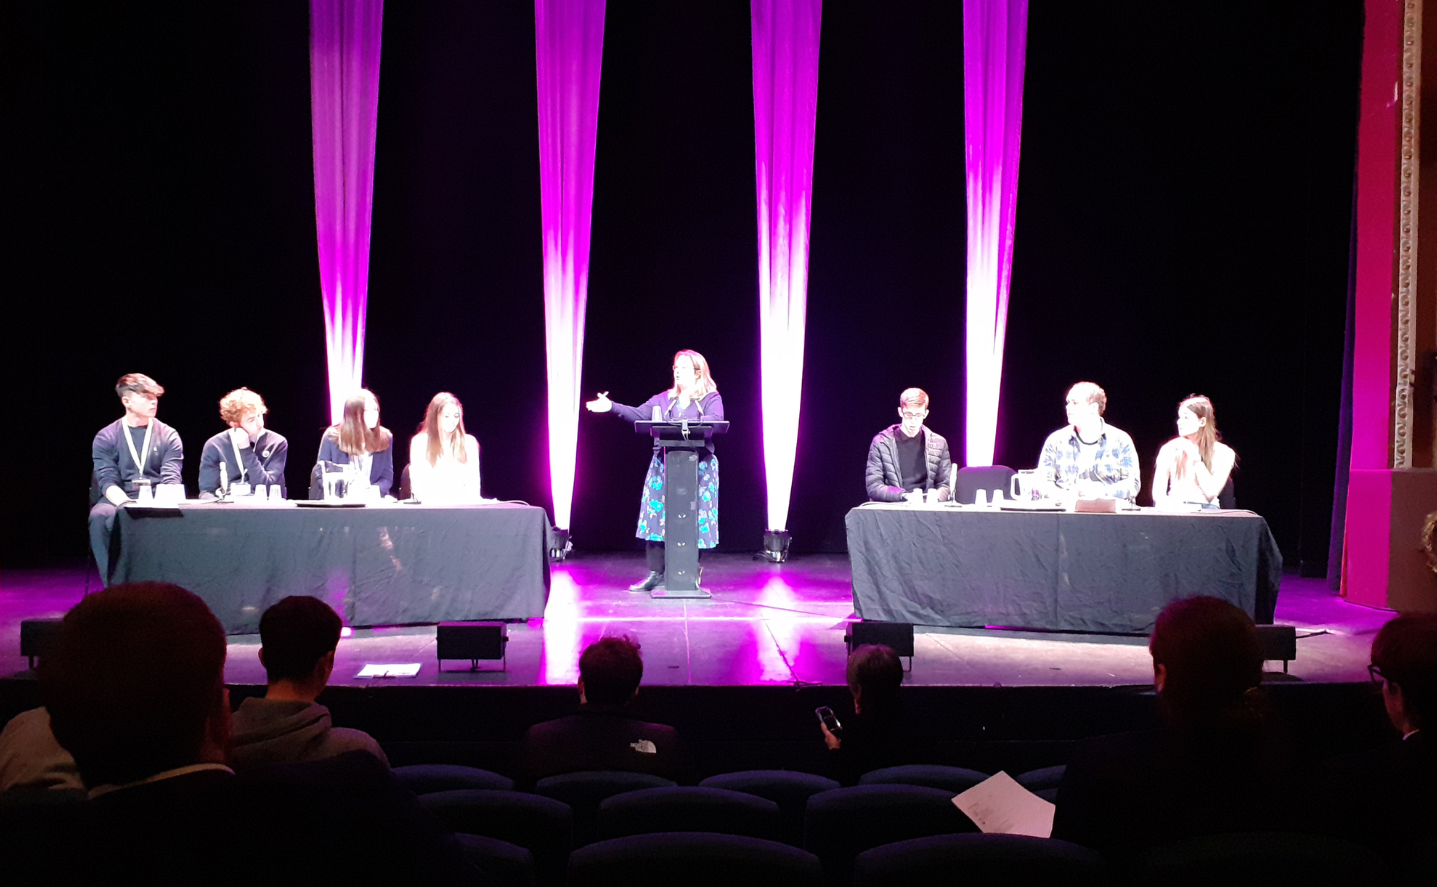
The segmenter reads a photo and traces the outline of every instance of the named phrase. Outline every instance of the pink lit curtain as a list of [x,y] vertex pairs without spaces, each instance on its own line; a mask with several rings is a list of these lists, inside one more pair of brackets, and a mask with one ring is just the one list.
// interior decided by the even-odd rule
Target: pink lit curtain
[[367,297],[383,0],[310,0],[310,55],[315,199],[320,281],[324,305],[331,422],[339,422],[346,397],[361,386]]
[[751,22],[755,132],[763,429],[763,442],[767,491],[768,530],[786,530],[795,459],[803,369],[816,110],[822,0],[751,0]]
[[606,0],[535,0],[538,115],[548,404],[549,458],[555,525],[569,528],[574,482],[581,371],[588,278],[597,124]]
[[964,29],[965,153],[967,208],[966,355],[966,465],[991,466],[994,453],[1013,250],[1020,146],[1028,0],[964,0]]

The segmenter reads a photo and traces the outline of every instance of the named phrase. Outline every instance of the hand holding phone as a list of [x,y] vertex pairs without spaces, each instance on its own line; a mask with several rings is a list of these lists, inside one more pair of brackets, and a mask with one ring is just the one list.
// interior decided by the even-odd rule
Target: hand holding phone
[[822,706],[815,709],[815,713],[820,721],[829,731],[835,735],[841,734],[842,728],[841,724],[830,707],[826,706]]

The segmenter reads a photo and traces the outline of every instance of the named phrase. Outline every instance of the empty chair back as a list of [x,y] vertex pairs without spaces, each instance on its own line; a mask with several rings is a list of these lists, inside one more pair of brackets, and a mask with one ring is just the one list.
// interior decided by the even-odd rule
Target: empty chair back
[[561,885],[569,852],[573,845],[573,816],[567,805],[553,799],[525,793],[497,790],[452,790],[421,795],[418,802],[453,832],[497,839],[526,849],[533,855],[536,877],[540,885]]
[[889,785],[862,785],[823,792],[809,798],[805,822],[804,848],[820,857],[826,883],[847,885],[851,877],[854,858],[863,851],[893,842],[934,835],[977,831],[976,826],[951,803],[952,792],[931,787],[893,784]]
[[1029,771],[1017,776],[1016,780],[1019,784],[1036,793],[1045,790],[1058,788],[1066,769],[1066,765],[1058,765]]
[[1270,886],[1274,884],[1333,885],[1375,883],[1382,869],[1381,861],[1368,849],[1339,839],[1294,833],[1262,832],[1205,836],[1155,848],[1140,862],[1135,883],[1173,887],[1217,884],[1226,887]]
[[974,504],[977,490],[984,490],[988,501],[994,501],[994,491],[1001,491],[1004,498],[1008,498],[1011,493],[1011,481],[1016,472],[1007,466],[996,465],[992,466],[959,468],[956,475],[955,500],[962,504]]
[[544,778],[538,781],[534,789],[537,794],[558,800],[568,805],[573,810],[575,847],[595,840],[595,825],[599,804],[607,797],[640,789],[675,786],[673,781],[652,775],[619,771],[581,771]]
[[953,834],[901,841],[867,850],[857,856],[854,866],[853,887],[936,887],[954,884],[959,872],[964,883],[983,884],[1001,884],[1005,887],[1020,887],[1056,884],[1083,884],[1102,883],[1105,867],[1102,857],[1095,852],[1075,844],[1051,839],[999,834]]
[[393,768],[392,772],[396,781],[417,795],[442,791],[466,789],[512,791],[516,787],[512,779],[493,772],[468,766],[444,764],[419,764]]
[[740,836],[699,833],[677,832],[625,837],[595,843],[574,852],[570,863],[568,883],[571,887],[679,887],[750,887],[761,884],[781,884],[785,887],[818,887],[822,882],[819,861],[809,853],[781,843]]
[[674,786],[633,791],[612,796],[601,802],[597,816],[597,836],[599,840],[662,832],[703,832],[736,835],[773,840],[781,840],[781,818],[777,803],[749,794],[712,787]]
[[533,856],[528,849],[498,839],[459,833],[455,836],[466,859],[483,873],[485,883],[494,887],[536,887],[536,877]]
[[832,779],[809,773],[779,770],[753,770],[716,775],[703,780],[699,785],[748,793],[775,802],[778,806],[782,823],[782,841],[801,847],[803,838],[803,819],[809,797],[820,792],[840,788],[839,783]]
[[868,772],[860,777],[859,785],[916,785],[940,789],[956,794],[982,782],[990,775],[969,769],[940,765],[916,764],[890,767]]

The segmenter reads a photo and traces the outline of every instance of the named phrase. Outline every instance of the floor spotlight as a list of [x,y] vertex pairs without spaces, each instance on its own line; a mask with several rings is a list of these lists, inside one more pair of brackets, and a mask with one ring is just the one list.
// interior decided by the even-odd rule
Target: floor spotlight
[[787,560],[791,541],[791,536],[788,530],[765,530],[763,538],[763,550],[759,553],[763,559],[772,563],[782,563]]
[[551,527],[548,534],[548,540],[549,558],[551,562],[562,562],[566,559],[568,554],[573,548],[569,530]]

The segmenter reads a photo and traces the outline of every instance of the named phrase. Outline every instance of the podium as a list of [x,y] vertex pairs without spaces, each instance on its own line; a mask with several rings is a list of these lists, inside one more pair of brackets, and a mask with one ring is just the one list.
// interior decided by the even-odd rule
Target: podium
[[636,433],[651,436],[664,452],[665,480],[665,582],[650,593],[652,598],[707,599],[712,596],[698,586],[698,474],[699,450],[706,449],[712,435],[726,433],[730,424],[726,421],[680,420],[644,420],[633,423]]

